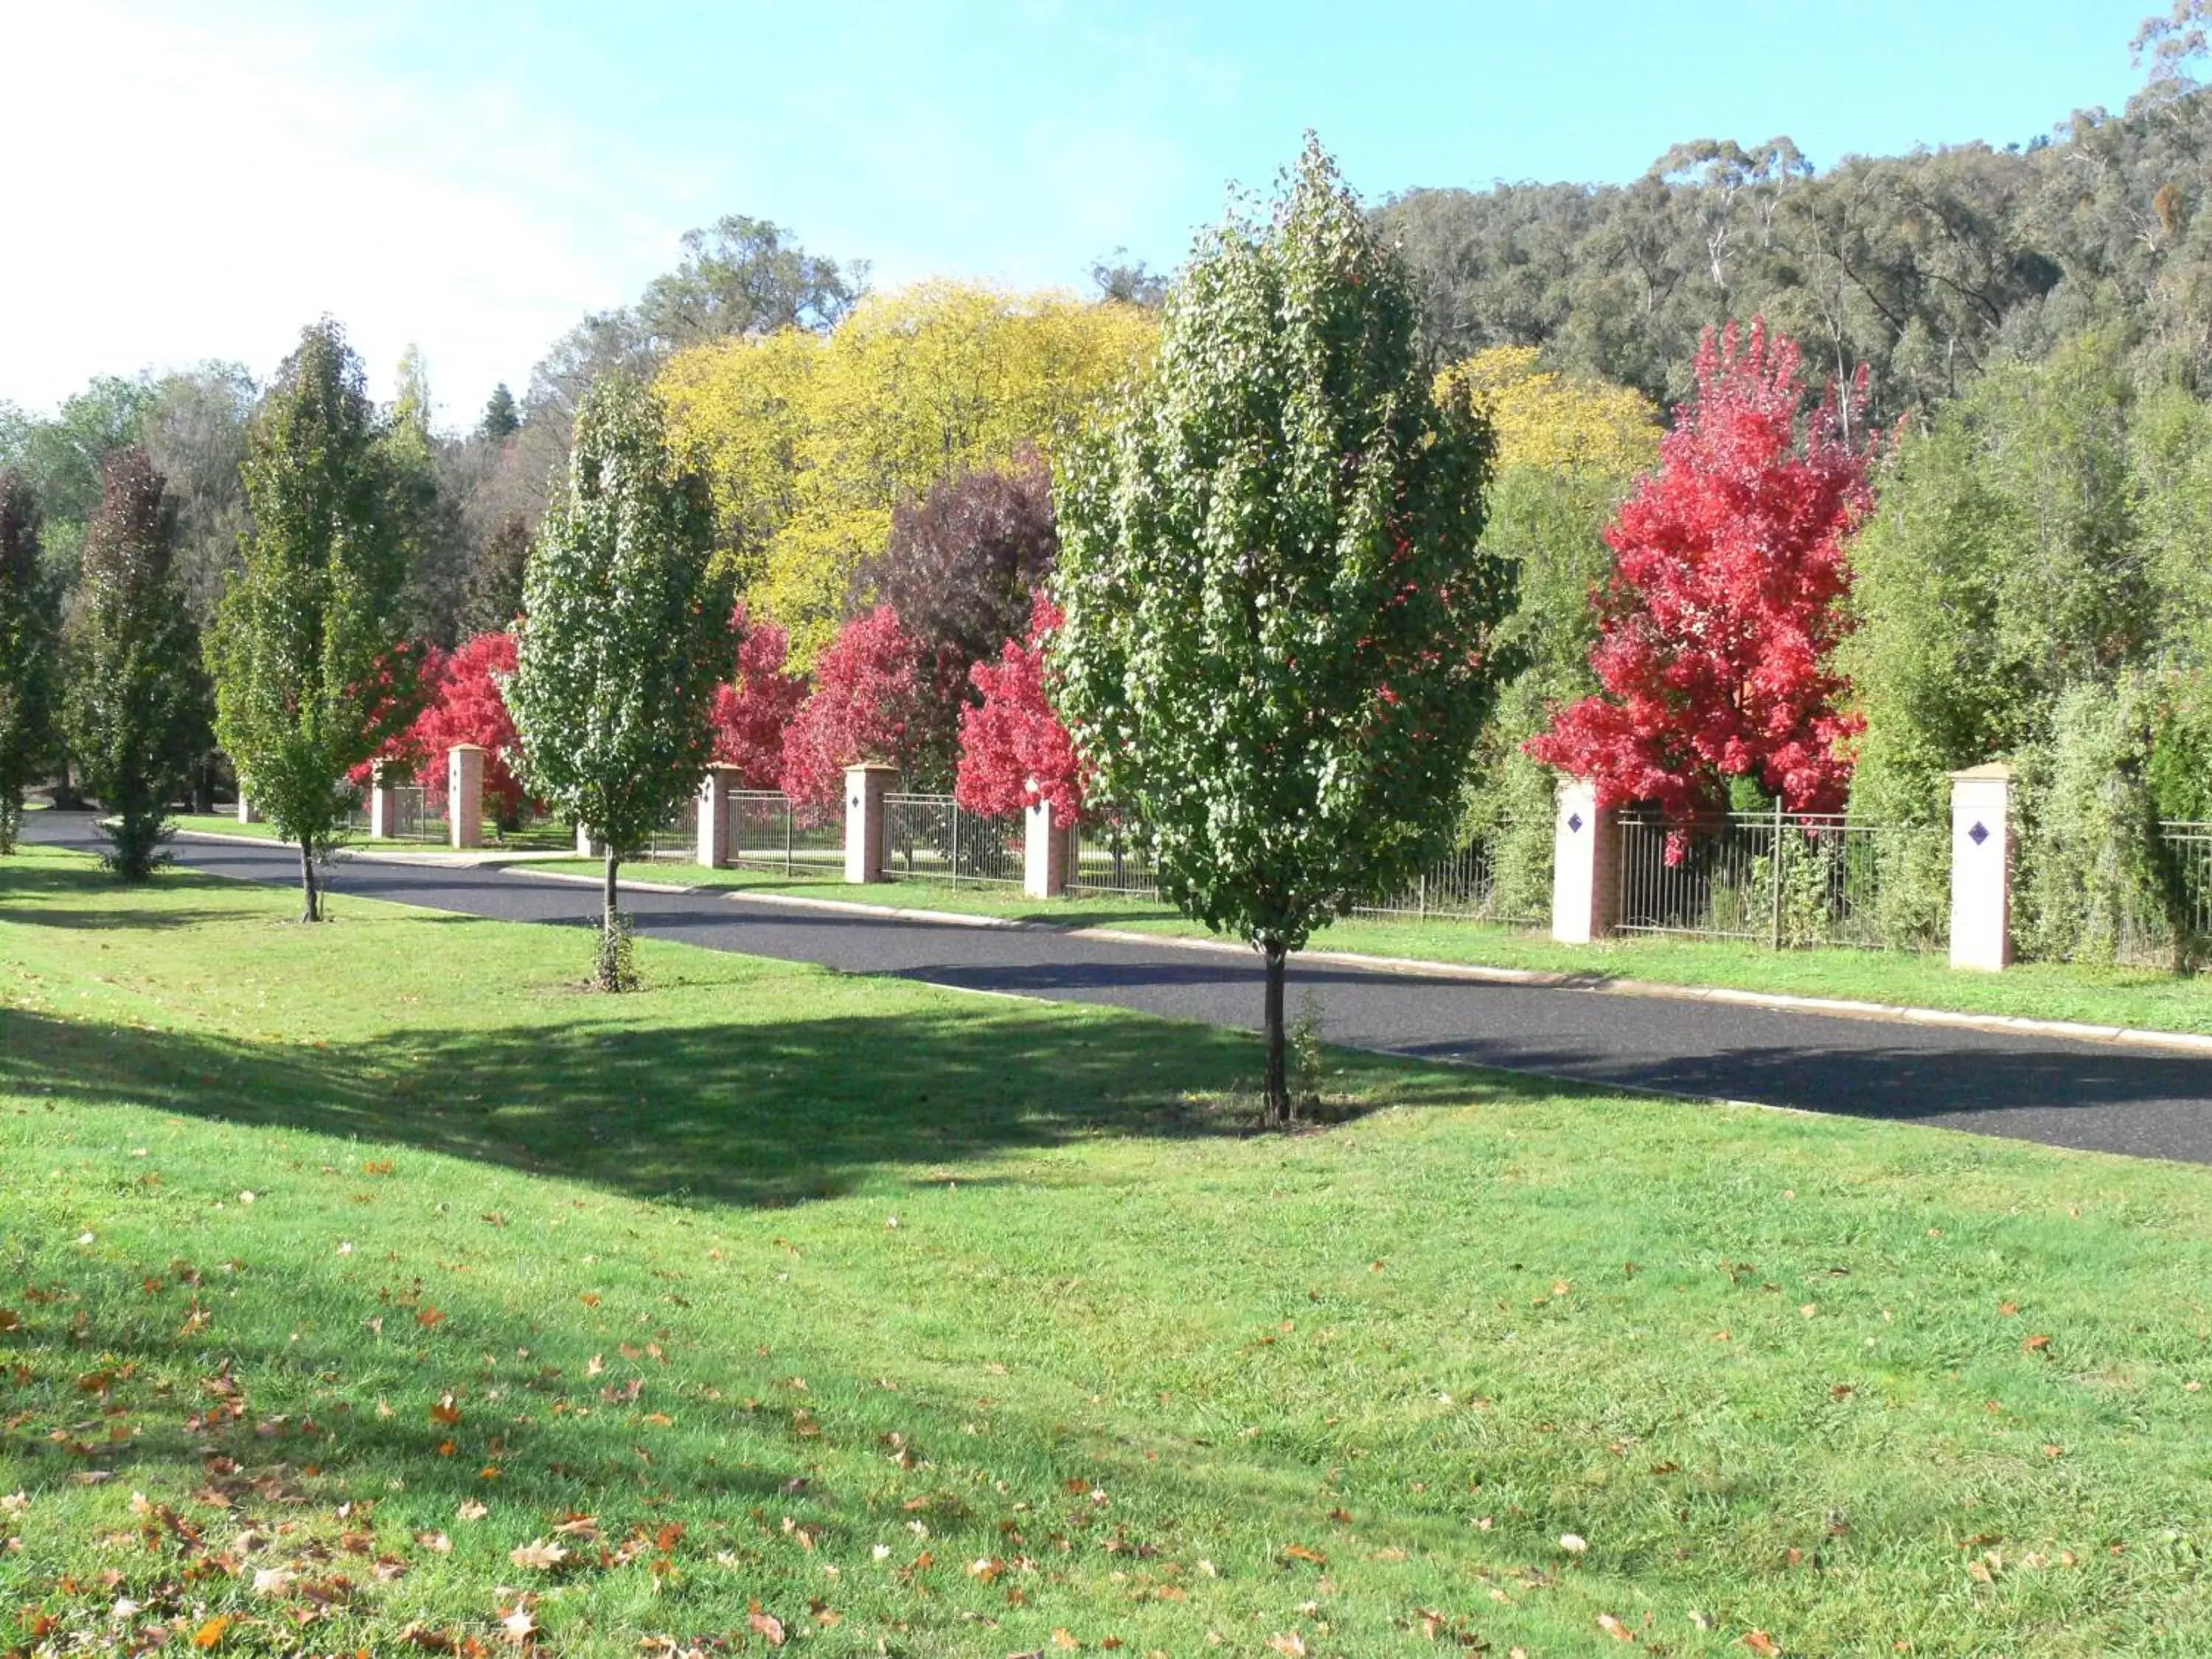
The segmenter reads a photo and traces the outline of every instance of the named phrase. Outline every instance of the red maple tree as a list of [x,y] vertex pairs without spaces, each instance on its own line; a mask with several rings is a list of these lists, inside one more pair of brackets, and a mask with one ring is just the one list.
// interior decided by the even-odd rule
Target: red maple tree
[[1041,589],[1034,597],[1027,641],[1006,641],[998,663],[977,662],[969,674],[982,701],[963,710],[960,726],[960,754],[954,793],[962,808],[981,814],[1000,815],[1017,813],[1042,800],[1051,804],[1056,823],[1079,823],[1085,813],[1085,768],[1068,732],[1044,696],[1043,665],[1046,640],[1063,619],[1058,606]]
[[[371,724],[383,725],[395,718],[406,719],[408,708],[425,710],[434,702],[447,669],[449,653],[435,645],[403,642],[380,657],[374,678],[377,689]],[[383,744],[376,756],[352,769],[346,776],[356,787],[366,787],[380,766],[391,778],[412,777],[427,766],[431,757],[416,734],[419,714]]]
[[1719,803],[1732,777],[1753,777],[1793,811],[1835,811],[1842,806],[1852,765],[1846,744],[1863,722],[1838,707],[1847,684],[1831,667],[1833,648],[1848,628],[1846,539],[1873,504],[1868,477],[1872,434],[1855,429],[1865,401],[1864,370],[1844,389],[1832,385],[1808,419],[1798,346],[1754,320],[1747,337],[1732,323],[1718,337],[1707,330],[1696,360],[1696,392],[1662,443],[1660,469],[1644,477],[1605,534],[1616,558],[1590,662],[1604,690],[1565,709],[1525,747],[1538,760],[1595,781],[1601,805],[1650,804],[1678,818]]
[[786,630],[769,622],[750,622],[742,604],[732,613],[731,629],[739,640],[735,680],[719,686],[712,715],[715,729],[714,760],[738,768],[745,788],[775,789],[780,784],[787,731],[808,695],[805,678],[786,671],[789,638]]
[[782,790],[798,804],[825,812],[837,806],[842,797],[844,768],[862,761],[880,762],[913,775],[929,733],[934,689],[933,667],[920,645],[902,625],[895,607],[881,605],[849,620],[816,665],[816,685],[786,731],[780,775]]
[[520,827],[528,800],[514,768],[521,746],[500,684],[516,670],[517,653],[515,637],[507,632],[488,632],[472,637],[452,652],[428,707],[410,728],[409,737],[423,756],[422,777],[426,797],[434,803],[444,800],[447,781],[445,755],[454,744],[472,744],[485,750],[483,781],[484,804],[503,831]]

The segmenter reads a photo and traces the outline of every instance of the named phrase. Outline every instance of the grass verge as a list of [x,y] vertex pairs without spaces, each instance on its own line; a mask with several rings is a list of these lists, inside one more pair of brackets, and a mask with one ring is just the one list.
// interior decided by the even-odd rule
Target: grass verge
[[2212,1644],[2203,1529],[2212,1198],[2203,1172],[1861,1121],[1599,1097],[1522,1080],[1337,1054],[1335,1127],[1281,1139],[1245,1133],[1249,1038],[1113,1011],[1030,1005],[641,941],[645,994],[583,996],[587,937],[342,900],[326,927],[290,924],[289,896],[176,873],[133,891],[64,854],[34,851],[0,870],[0,1644],[67,1650],[198,1641],[221,1653],[461,1647],[527,1629],[549,1653],[629,1655],[661,1640],[844,1655],[1066,1652],[1383,1655],[1469,1649],[1678,1653],[1834,1652],[2181,1654]]

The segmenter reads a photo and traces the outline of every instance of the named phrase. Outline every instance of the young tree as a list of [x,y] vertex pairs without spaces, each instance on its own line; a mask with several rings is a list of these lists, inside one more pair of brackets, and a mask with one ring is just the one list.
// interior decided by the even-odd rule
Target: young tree
[[0,469],[0,855],[14,853],[26,787],[38,776],[51,751],[52,692],[57,642],[55,595],[42,568],[39,509],[32,487],[20,471]]
[[1085,782],[1089,769],[1083,764],[1066,727],[1048,701],[1045,686],[1045,651],[1048,640],[1064,618],[1048,594],[1036,594],[1026,641],[1007,639],[997,664],[977,662],[969,674],[981,701],[963,710],[955,794],[960,806],[980,814],[1000,816],[1020,812],[1041,802],[1050,803],[1056,823],[1078,823],[1085,817]]
[[559,813],[586,826],[605,846],[602,939],[597,983],[610,991],[632,984],[617,903],[619,861],[637,851],[696,788],[710,755],[712,706],[720,663],[726,659],[727,597],[717,602],[708,574],[714,527],[703,486],[671,450],[662,405],[647,387],[621,376],[595,385],[579,410],[565,491],[552,502],[526,572],[515,672],[505,691],[524,748],[526,783]]
[[1285,960],[1320,924],[1414,878],[1446,845],[1465,763],[1495,693],[1489,639],[1512,601],[1512,569],[1479,545],[1492,441],[1462,392],[1436,402],[1414,346],[1415,301],[1406,270],[1312,140],[1267,225],[1233,217],[1204,242],[1165,300],[1158,369],[1062,473],[1057,498],[1062,554],[1054,588],[1066,613],[1051,655],[1058,706],[1080,751],[1097,763],[1101,796],[1142,817],[1156,837],[1165,891],[1188,914],[1254,944],[1266,957],[1267,1108],[1273,1122],[1289,1116],[1283,1010]]
[[737,766],[747,788],[771,790],[780,787],[786,734],[809,693],[805,677],[787,672],[787,634],[769,621],[752,622],[741,604],[731,617],[731,630],[738,639],[735,680],[717,687],[714,711],[714,738],[713,754],[715,762]]
[[125,881],[144,881],[161,860],[160,848],[168,838],[167,805],[185,784],[209,742],[209,696],[200,659],[200,642],[174,576],[175,515],[167,497],[165,481],[142,448],[116,451],[106,465],[102,506],[85,537],[78,604],[69,627],[70,678],[65,704],[66,722],[84,783],[106,813],[100,830],[112,845],[105,862]]
[[217,736],[270,822],[300,849],[304,921],[322,919],[317,870],[339,832],[347,775],[406,727],[416,714],[411,648],[396,644],[405,563],[389,504],[380,434],[361,362],[337,324],[326,319],[304,331],[299,348],[283,365],[253,426],[245,481],[253,520],[243,568],[225,592],[209,653],[216,687]]
[[1606,534],[1617,558],[1591,661],[1603,690],[1566,708],[1528,747],[1539,760],[1595,781],[1601,806],[1646,801],[1678,817],[1723,799],[1730,778],[1750,778],[1794,811],[1839,810],[1851,775],[1844,744],[1862,723],[1839,707],[1847,687],[1831,659],[1847,627],[1845,539],[1870,508],[1868,437],[1846,435],[1863,401],[1863,384],[1829,391],[1800,434],[1804,389],[1796,346],[1755,321],[1747,338],[1732,325],[1718,337],[1708,331],[1697,359],[1697,394],[1662,443],[1661,469],[1644,480]]
[[936,771],[943,757],[933,753],[932,716],[950,702],[933,683],[933,664],[903,626],[896,610],[885,605],[850,620],[817,662],[815,687],[785,734],[781,786],[793,801],[823,812],[833,809],[842,796],[844,768],[865,761],[895,765],[911,780],[926,768]]

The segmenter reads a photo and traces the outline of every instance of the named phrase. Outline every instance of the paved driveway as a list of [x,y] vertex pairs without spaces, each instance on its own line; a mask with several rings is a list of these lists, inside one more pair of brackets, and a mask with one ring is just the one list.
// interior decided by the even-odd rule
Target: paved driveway
[[[1480,982],[1293,960],[1291,995],[1315,993],[1330,1042],[1444,1060],[1485,1063],[1591,1081],[1917,1121],[2054,1145],[2212,1163],[2212,1059],[2097,1044],[1659,998]],[[1236,954],[1071,937],[1043,930],[975,927],[786,906],[705,892],[628,895],[640,932],[712,948],[1051,1000],[1103,1003],[1234,1027],[1256,1027],[1261,1000],[1258,961]],[[331,891],[518,921],[588,925],[596,916],[595,890],[514,872],[344,860],[330,869]],[[289,849],[180,837],[174,848],[181,862],[212,874],[295,885],[297,856]],[[94,844],[87,817],[42,811],[26,819],[30,839],[84,848]]]

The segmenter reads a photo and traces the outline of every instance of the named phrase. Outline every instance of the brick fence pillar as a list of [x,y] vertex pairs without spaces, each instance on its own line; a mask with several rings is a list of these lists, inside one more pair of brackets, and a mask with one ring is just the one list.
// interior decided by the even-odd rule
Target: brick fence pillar
[[458,849],[478,848],[483,844],[483,793],[485,751],[479,746],[463,743],[448,748],[447,811],[450,847]]
[[381,763],[373,769],[368,793],[369,833],[373,839],[390,839],[397,835],[398,828],[398,792],[392,770]]
[[1031,898],[1044,899],[1063,897],[1071,874],[1073,829],[1057,822],[1051,803],[1041,800],[1025,809],[1024,896]]
[[1994,971],[2004,969],[2013,959],[2009,920],[2012,770],[2002,763],[1992,763],[1952,774],[1950,963],[1954,968]]
[[1600,808],[1594,781],[1565,776],[1558,785],[1556,799],[1552,934],[1556,941],[1587,945],[1611,933],[1618,919],[1619,860],[1615,813]]
[[845,769],[845,881],[849,884],[874,884],[884,880],[885,848],[885,796],[901,775],[897,768],[864,763]]
[[731,814],[730,793],[743,785],[742,772],[735,766],[719,764],[709,766],[701,788],[696,815],[696,863],[710,869],[726,867],[729,861]]

